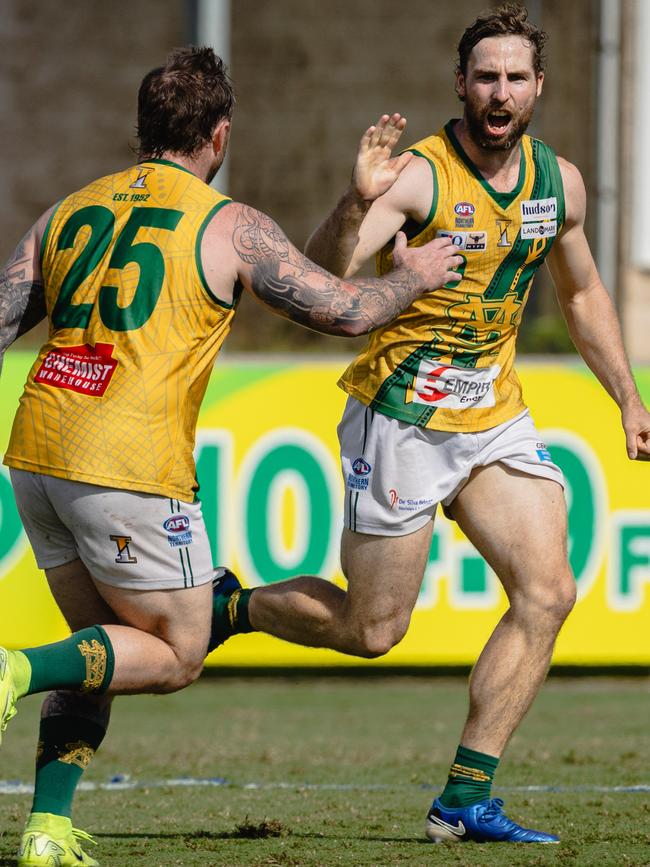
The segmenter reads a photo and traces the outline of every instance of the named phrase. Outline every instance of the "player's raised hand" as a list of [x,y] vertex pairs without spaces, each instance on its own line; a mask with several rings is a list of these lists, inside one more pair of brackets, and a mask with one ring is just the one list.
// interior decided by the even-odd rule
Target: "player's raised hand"
[[395,245],[393,251],[393,261],[396,268],[404,267],[415,273],[422,282],[422,286],[432,290],[440,288],[452,281],[457,281],[461,279],[461,274],[456,271],[463,263],[463,257],[458,254],[459,248],[454,245],[450,237],[439,237],[420,247],[408,247],[406,237],[403,232],[398,232],[395,239]]
[[382,115],[374,126],[369,127],[361,138],[357,159],[353,172],[352,183],[360,197],[367,201],[373,201],[390,189],[413,156],[410,151],[393,158],[392,153],[406,126],[406,119],[396,112],[392,115]]

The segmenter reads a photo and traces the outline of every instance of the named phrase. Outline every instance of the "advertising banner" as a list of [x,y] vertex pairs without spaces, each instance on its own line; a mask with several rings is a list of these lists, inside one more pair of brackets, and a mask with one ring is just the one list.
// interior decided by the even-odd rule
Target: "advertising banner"
[[[300,574],[318,575],[345,587],[338,556],[342,519],[343,485],[339,468],[336,428],[347,396],[335,386],[346,360],[313,361],[296,357],[284,359],[223,360],[213,372],[199,422],[196,451],[200,496],[216,563],[230,566],[249,587],[275,582]],[[559,637],[554,657],[555,664],[650,664],[650,464],[628,460],[618,409],[592,375],[579,363],[521,363],[518,368],[526,399],[541,436],[566,477],[569,518],[569,550],[580,599]],[[438,512],[424,583],[406,638],[375,665],[451,665],[472,663],[508,605],[498,580],[455,524]],[[33,558],[16,511],[7,470],[0,472],[0,642],[12,648],[52,642],[68,633]],[[358,665],[363,661],[329,651],[302,648],[257,633],[235,637],[211,656],[208,663],[221,666]],[[4,449],[19,396],[33,355],[10,351],[0,379],[0,444]],[[650,401],[650,369],[635,371],[645,401]]]

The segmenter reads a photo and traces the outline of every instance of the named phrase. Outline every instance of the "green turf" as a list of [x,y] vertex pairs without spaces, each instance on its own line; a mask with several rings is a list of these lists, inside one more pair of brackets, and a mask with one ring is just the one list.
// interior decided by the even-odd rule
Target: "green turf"
[[[100,783],[120,773],[148,782],[182,776],[225,777],[231,785],[211,789],[166,787],[122,792],[80,792],[75,823],[94,833],[100,846],[92,851],[104,867],[170,867],[174,865],[297,865],[338,865],[383,867],[387,865],[572,865],[620,867],[650,865],[649,794],[516,792],[505,788],[532,784],[588,787],[648,784],[650,690],[647,679],[550,680],[511,745],[496,778],[510,815],[527,824],[559,833],[564,841],[557,847],[500,844],[433,847],[422,839],[423,814],[444,778],[455,748],[465,705],[465,686],[461,681],[441,679],[295,679],[203,680],[182,694],[164,697],[121,698],[116,703],[111,733],[86,778]],[[39,701],[33,697],[24,700],[2,743],[2,779],[30,780]],[[30,800],[29,796],[0,795],[0,865],[9,865]],[[357,786],[342,790],[309,788],[307,784]],[[267,787],[244,788],[250,782]]]

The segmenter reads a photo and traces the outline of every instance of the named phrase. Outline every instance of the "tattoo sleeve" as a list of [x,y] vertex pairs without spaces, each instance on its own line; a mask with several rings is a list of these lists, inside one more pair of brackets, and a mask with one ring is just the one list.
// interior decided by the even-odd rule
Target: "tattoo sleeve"
[[265,304],[281,315],[319,332],[342,336],[355,336],[366,333],[391,321],[421,293],[421,284],[411,272],[404,269],[397,270],[382,278],[356,278],[352,280],[341,280],[307,259],[290,243],[281,229],[269,217],[250,207],[242,206],[233,231],[233,245],[241,261],[247,266],[249,288]]
[[46,316],[44,286],[40,276],[40,270],[35,262],[35,235],[33,227],[18,245],[11,258],[0,272],[0,360],[9,345],[18,337],[29,330]]

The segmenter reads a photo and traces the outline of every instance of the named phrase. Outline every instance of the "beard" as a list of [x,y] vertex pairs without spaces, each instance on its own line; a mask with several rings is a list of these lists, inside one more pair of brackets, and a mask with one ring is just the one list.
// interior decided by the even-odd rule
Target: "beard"
[[489,133],[486,127],[486,121],[491,112],[500,110],[499,106],[486,106],[476,101],[472,101],[470,97],[466,97],[464,117],[468,132],[474,143],[482,149],[494,151],[507,151],[517,144],[526,131],[533,115],[536,99],[522,109],[516,114],[509,111],[510,119],[501,135]]

